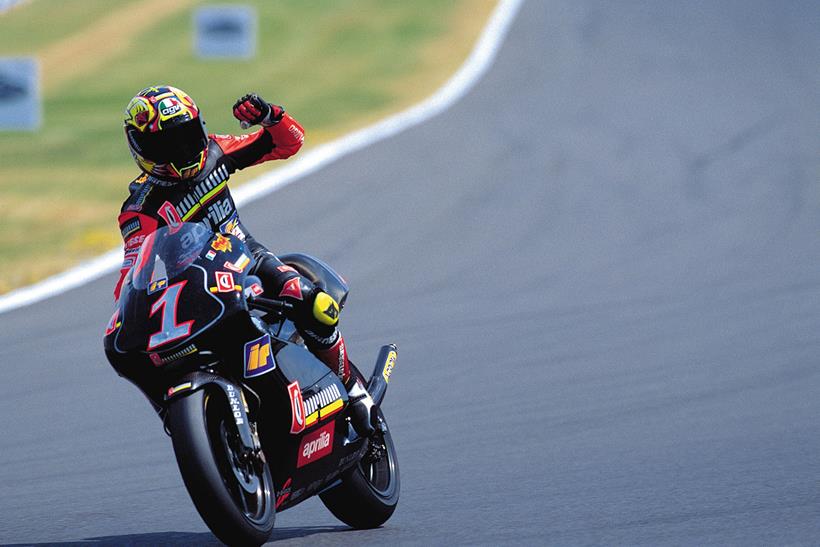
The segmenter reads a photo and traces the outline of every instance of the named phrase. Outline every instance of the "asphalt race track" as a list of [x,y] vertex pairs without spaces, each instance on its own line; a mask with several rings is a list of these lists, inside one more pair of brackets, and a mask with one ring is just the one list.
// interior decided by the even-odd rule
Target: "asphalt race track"
[[[820,201],[820,9],[815,1],[580,2],[531,0],[523,6],[491,71],[465,99],[434,120],[346,158],[244,210],[243,217],[256,236],[280,251],[304,250],[332,262],[353,286],[342,323],[354,360],[369,369],[381,342],[397,342],[400,358],[385,403],[400,455],[403,491],[398,510],[384,528],[360,533],[343,527],[316,499],[279,515],[274,540],[281,544],[318,545],[341,544],[817,544],[820,539]],[[182,486],[169,440],[143,397],[109,368],[101,351],[101,333],[110,315],[113,276],[0,318],[0,544],[100,545],[215,544]]]

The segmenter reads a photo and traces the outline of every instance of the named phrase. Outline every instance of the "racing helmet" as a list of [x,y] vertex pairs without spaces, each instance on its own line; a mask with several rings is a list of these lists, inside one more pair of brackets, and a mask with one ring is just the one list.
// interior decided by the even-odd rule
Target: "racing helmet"
[[182,180],[194,177],[203,169],[207,155],[208,137],[200,111],[190,96],[181,90],[170,86],[154,86],[143,89],[129,102],[125,112],[124,127],[129,148],[135,161],[142,171],[164,180]]

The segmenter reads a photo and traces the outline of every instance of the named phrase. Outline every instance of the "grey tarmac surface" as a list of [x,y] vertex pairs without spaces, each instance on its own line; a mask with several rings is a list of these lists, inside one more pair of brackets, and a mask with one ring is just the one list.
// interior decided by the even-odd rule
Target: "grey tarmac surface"
[[[592,2],[532,0],[524,5],[495,64],[476,89],[443,116],[358,153],[242,211],[255,235],[279,251],[304,250],[331,262],[353,285],[342,323],[354,360],[369,369],[381,342],[396,341],[400,357],[385,404],[400,454],[403,488],[399,509],[382,530],[348,531],[314,499],[278,516],[275,542],[290,545],[352,544],[817,544],[820,537],[820,272],[820,189],[820,7],[809,1]],[[101,331],[110,314],[112,277],[0,318],[0,544],[74,545],[216,544],[196,513],[179,478],[170,444],[141,394],[110,371],[101,351]]]

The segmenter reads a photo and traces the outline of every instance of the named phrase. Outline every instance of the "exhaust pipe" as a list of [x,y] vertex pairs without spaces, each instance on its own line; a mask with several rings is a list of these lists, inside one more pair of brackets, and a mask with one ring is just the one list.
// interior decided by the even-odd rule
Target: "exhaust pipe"
[[385,395],[390,376],[396,363],[397,355],[397,347],[393,344],[388,344],[381,347],[380,351],[377,358],[374,370],[368,383],[368,390],[376,406],[380,406]]

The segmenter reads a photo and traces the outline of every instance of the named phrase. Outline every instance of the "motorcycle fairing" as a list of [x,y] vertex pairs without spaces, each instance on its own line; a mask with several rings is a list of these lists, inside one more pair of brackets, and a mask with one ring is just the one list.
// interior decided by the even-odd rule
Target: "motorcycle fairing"
[[313,387],[321,383],[322,387],[338,378],[332,371],[304,347],[293,344],[278,344],[274,351],[285,386],[297,380],[302,389],[303,395],[309,395]]
[[[276,455],[277,460],[271,468],[277,493],[282,491],[283,485],[289,481],[290,495],[278,503],[277,512],[294,506],[322,490],[333,486],[334,481],[338,479],[345,470],[361,459],[367,447],[365,439],[355,436],[346,420],[338,419],[326,422],[319,428],[308,429],[300,436],[291,435],[286,445],[279,444],[280,453]],[[304,453],[306,445],[312,442],[326,428],[332,428],[332,449],[318,457],[314,456],[307,462]]]
[[[124,287],[119,309],[110,326],[114,331],[105,337],[106,354],[117,372],[136,384],[148,397],[162,417],[168,398],[183,397],[212,382],[201,375],[223,377],[219,387],[225,394],[237,420],[246,449],[255,441],[251,429],[244,428],[249,420],[255,422],[272,472],[277,492],[291,494],[277,499],[277,510],[284,510],[335,484],[342,473],[360,459],[367,447],[366,440],[358,436],[341,413],[347,402],[347,393],[338,377],[306,349],[291,322],[285,319],[268,326],[249,313],[243,288],[249,288],[248,268],[242,254],[251,255],[236,235],[221,235],[210,246],[206,244],[180,274],[174,270],[178,263],[168,258],[164,274],[153,275],[153,258],[144,261],[147,280],[144,288]],[[276,365],[260,375],[244,378],[246,359],[252,361],[251,348],[246,352],[246,343],[263,339],[268,334]],[[189,335],[156,347],[156,360],[152,361],[147,350],[149,337],[163,326],[162,313],[174,312],[170,326],[192,321]],[[304,429],[295,435],[288,432],[292,417],[287,399],[287,385],[298,381],[306,422]],[[342,305],[348,288],[341,278],[326,266],[324,279],[315,278]],[[227,266],[240,290],[220,292],[214,271],[222,271],[226,262],[243,271],[238,273]],[[203,302],[205,320],[186,313],[200,310],[185,308],[196,304],[187,300]],[[178,299],[171,300],[167,292],[170,287],[182,282]],[[312,280],[303,270],[314,264],[302,260],[300,272]],[[261,359],[267,367],[272,363],[257,353],[257,368]],[[242,386],[237,398],[243,403],[236,409],[237,390],[228,388]],[[193,247],[186,247],[186,260],[192,258]],[[178,230],[180,238],[188,228],[183,224]],[[212,367],[213,373],[199,370],[204,366]],[[162,298],[167,299],[163,307],[156,304]],[[285,396],[273,396],[278,388]],[[149,295],[152,280],[154,292]],[[209,291],[215,284],[217,291]]]
[[[193,265],[171,280],[164,290],[150,293],[125,286],[120,300],[121,320],[122,324],[114,340],[114,349],[121,354],[131,351],[156,351],[167,352],[191,343],[198,334],[207,330],[223,317],[226,307],[222,300],[207,290],[207,271],[197,264]],[[152,337],[184,324],[188,324],[187,333],[171,339],[166,343],[152,344]],[[184,298],[185,294],[202,291],[210,298]],[[174,291],[173,302],[163,301]]]

